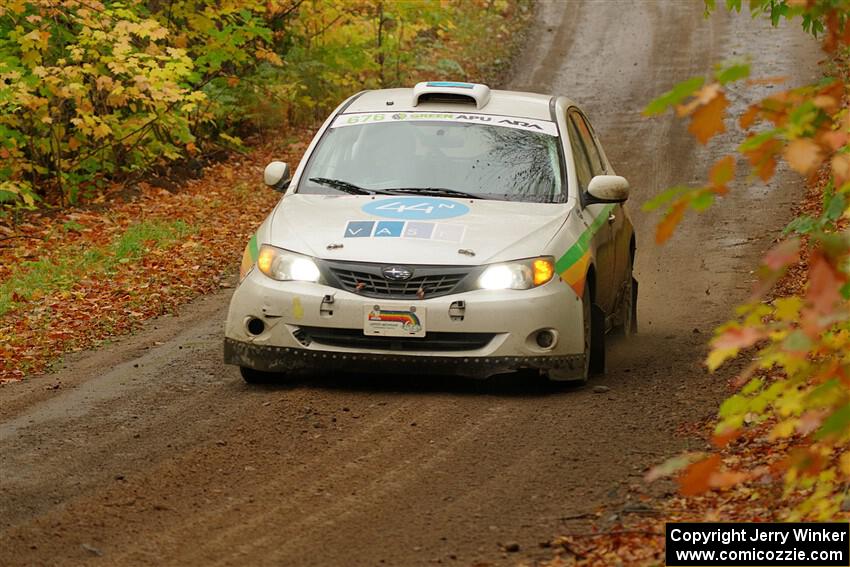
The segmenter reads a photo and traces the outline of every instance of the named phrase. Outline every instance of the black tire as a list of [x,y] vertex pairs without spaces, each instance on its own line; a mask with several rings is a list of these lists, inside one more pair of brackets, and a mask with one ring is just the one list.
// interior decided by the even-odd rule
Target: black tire
[[615,335],[627,337],[637,333],[637,310],[638,282],[633,276],[632,260],[630,261],[627,270],[627,283],[623,293],[623,297],[618,308],[617,323],[613,331]]
[[631,279],[632,283],[631,288],[632,295],[631,308],[631,316],[630,323],[627,334],[632,335],[637,334],[638,330],[638,315],[637,311],[638,299],[638,282],[632,275]]
[[248,367],[240,367],[240,372],[245,382],[249,384],[266,384],[274,381],[280,377],[278,374],[256,370]]
[[600,307],[595,304],[591,304],[591,336],[589,354],[588,372],[590,376],[604,374],[606,367],[605,336],[605,330],[606,320],[605,313]]

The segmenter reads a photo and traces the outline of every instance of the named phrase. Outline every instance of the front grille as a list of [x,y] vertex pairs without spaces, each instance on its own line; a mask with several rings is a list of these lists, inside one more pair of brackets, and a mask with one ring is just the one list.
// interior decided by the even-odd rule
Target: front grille
[[442,296],[463,291],[465,287],[465,279],[477,268],[466,266],[451,267],[443,266],[405,266],[413,271],[413,277],[407,280],[391,280],[384,277],[382,269],[392,264],[375,264],[340,262],[326,262],[326,267],[331,277],[327,278],[329,285],[368,297],[404,299],[422,299]]
[[366,336],[361,329],[349,329],[314,327],[300,327],[299,330],[308,340],[321,345],[339,347],[397,351],[459,351],[476,350],[487,346],[497,334],[494,333],[427,332],[425,337],[418,338],[410,337],[398,337]]
[[349,270],[333,270],[335,274],[346,290],[358,292],[365,295],[382,296],[392,296],[411,297],[416,298],[420,288],[426,297],[431,297],[450,294],[466,274],[439,274],[421,277],[415,277],[405,281],[396,281],[388,280],[381,275],[372,274]]

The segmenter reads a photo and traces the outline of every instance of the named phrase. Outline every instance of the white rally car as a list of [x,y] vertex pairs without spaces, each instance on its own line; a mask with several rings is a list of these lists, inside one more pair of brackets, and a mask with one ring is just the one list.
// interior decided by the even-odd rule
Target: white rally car
[[265,169],[265,183],[284,195],[246,246],[239,285],[232,298],[226,325],[225,361],[239,366],[246,382],[264,381],[275,373],[317,369],[354,371],[433,372],[478,377],[533,368],[553,380],[582,380],[605,369],[605,334],[614,329],[630,335],[636,328],[637,284],[632,274],[635,250],[634,230],[622,206],[629,193],[628,181],[615,173],[583,112],[567,98],[490,89],[480,84],[428,81],[412,88],[361,92],[342,103],[320,128],[293,176],[282,162],[273,162]]

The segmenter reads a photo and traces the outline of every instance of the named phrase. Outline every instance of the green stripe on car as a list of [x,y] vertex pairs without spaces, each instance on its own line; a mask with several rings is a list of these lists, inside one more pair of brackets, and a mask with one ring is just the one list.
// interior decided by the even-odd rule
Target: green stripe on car
[[609,204],[602,208],[599,213],[571,247],[556,262],[555,268],[557,273],[562,273],[568,269],[580,259],[588,250],[592,238],[601,227],[607,220],[615,205]]
[[254,233],[249,241],[248,246],[249,253],[253,262],[257,261],[259,253],[259,249],[256,232]]

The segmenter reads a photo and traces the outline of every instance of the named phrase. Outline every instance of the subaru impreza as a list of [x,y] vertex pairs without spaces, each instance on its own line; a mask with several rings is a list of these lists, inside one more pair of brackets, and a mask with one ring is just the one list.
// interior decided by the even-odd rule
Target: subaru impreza
[[227,318],[224,349],[226,362],[239,366],[246,382],[259,382],[282,373],[323,370],[449,374],[476,377],[530,369],[555,381],[581,381],[605,369],[605,339],[612,330],[628,335],[637,329],[637,283],[632,273],[636,248],[634,230],[623,206],[630,192],[627,180],[616,174],[584,112],[566,97],[496,90],[481,84],[427,81],[412,88],[365,91],[346,99],[322,125],[293,174],[286,163],[273,162],[266,167],[263,182],[283,196],[248,242]]

